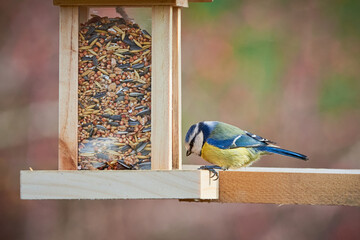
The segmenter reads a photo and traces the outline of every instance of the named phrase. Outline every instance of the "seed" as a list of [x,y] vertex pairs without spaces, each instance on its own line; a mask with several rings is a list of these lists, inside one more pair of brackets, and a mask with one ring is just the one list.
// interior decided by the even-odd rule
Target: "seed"
[[113,30],[114,29],[120,33],[123,33],[123,31],[119,28],[117,26],[113,26]]
[[96,81],[94,81],[96,85],[100,88],[103,87]]
[[98,62],[105,58],[107,56],[105,55],[103,56],[102,56],[98,58]]
[[95,40],[93,40],[89,46],[91,47],[89,48],[92,48],[94,44],[98,41],[97,37]]
[[141,48],[142,48],[142,45],[134,39],[135,40],[133,40],[135,44]]
[[141,131],[145,133],[146,132],[150,132],[151,130],[150,126],[149,128],[145,128]]
[[94,51],[90,49],[88,49],[89,52],[94,55],[96,55],[98,54]]
[[113,120],[118,120],[119,122],[122,118],[121,115],[113,115],[108,117]]
[[82,73],[81,76],[82,77],[86,76],[87,75],[91,72],[94,72],[90,69],[88,69],[88,70]]
[[146,146],[148,143],[146,142],[142,142],[138,144],[135,149],[137,153],[141,152]]
[[150,110],[151,109],[146,109],[142,111],[141,111],[135,115],[138,116],[149,115],[151,113]]
[[138,63],[140,64],[136,64],[132,66],[134,69],[140,69],[145,67],[145,64],[143,63]]
[[83,46],[78,48],[80,49],[78,50],[86,50],[92,48],[89,46]]
[[127,134],[129,132],[125,131],[118,131],[117,134]]
[[79,169],[130,169],[139,168],[136,164],[145,161],[149,162],[151,158],[150,153],[147,149],[151,149],[150,143],[151,131],[150,119],[151,91],[151,72],[149,68],[151,64],[151,36],[145,30],[141,30],[137,25],[127,22],[120,18],[103,18],[94,15],[89,21],[80,26],[79,37],[79,85],[78,92],[79,108],[78,113]]
[[106,71],[100,68],[98,68],[99,71],[104,74],[108,75],[109,73]]

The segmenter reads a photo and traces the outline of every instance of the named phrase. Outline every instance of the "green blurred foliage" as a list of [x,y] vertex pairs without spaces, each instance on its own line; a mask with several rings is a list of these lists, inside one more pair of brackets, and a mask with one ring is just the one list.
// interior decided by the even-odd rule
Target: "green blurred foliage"
[[[204,120],[217,120],[230,123],[277,141],[280,145],[284,143],[296,150],[315,157],[318,161],[312,161],[304,165],[298,162],[283,162],[285,167],[328,167],[340,160],[338,153],[348,151],[360,138],[359,114],[360,100],[360,44],[360,2],[347,0],[343,1],[289,1],[283,0],[261,1],[226,1],[216,0],[212,3],[192,4],[183,11],[183,129],[183,136],[191,124]],[[328,144],[336,143],[330,153],[327,147],[319,143],[335,129],[341,128],[344,135],[351,136],[345,141],[341,135],[334,136]],[[282,166],[275,155],[270,161],[260,161],[254,166]],[[196,159],[191,157],[190,163]],[[190,159],[185,158],[184,163]]]
[[323,82],[319,99],[319,104],[320,110],[324,113],[329,113],[335,115],[348,111],[355,110],[360,108],[360,83],[359,79],[352,78],[347,76],[336,74],[334,74],[327,77]]
[[278,86],[281,72],[284,64],[283,59],[280,39],[277,38],[273,32],[262,32],[254,30],[248,27],[238,29],[234,34],[231,45],[233,45],[238,68],[237,74],[243,78],[255,91],[258,95],[258,97],[266,97],[266,94],[273,93]]
[[241,0],[215,0],[211,3],[192,3],[190,4],[190,8],[186,11],[184,13],[184,17],[191,20],[195,25],[202,25],[205,23],[209,23],[214,21],[218,21],[218,20],[222,15],[226,14],[231,13],[231,9],[237,8],[237,6],[240,6],[242,2]]
[[323,6],[327,9],[327,13],[333,18],[338,31],[341,37],[348,36],[354,36],[360,37],[360,27],[359,29],[360,23],[360,1],[356,0],[348,0],[338,1],[334,0],[329,3],[325,1]]

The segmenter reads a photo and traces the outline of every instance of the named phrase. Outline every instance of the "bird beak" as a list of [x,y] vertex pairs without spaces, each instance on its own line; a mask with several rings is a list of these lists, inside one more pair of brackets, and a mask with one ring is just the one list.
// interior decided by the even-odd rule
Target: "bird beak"
[[189,150],[186,151],[186,156],[187,156],[191,155],[191,151]]

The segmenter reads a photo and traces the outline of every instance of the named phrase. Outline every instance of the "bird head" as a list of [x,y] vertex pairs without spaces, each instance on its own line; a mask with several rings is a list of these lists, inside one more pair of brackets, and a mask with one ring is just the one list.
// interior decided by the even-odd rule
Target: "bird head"
[[191,126],[188,131],[186,135],[185,140],[186,156],[188,156],[192,154],[193,153],[198,155],[201,156],[201,151],[203,146],[210,134],[216,122],[200,122]]

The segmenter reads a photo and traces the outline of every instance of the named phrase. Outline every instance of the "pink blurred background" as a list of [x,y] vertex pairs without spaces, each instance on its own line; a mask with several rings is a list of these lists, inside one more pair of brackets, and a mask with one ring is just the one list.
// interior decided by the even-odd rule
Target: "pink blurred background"
[[[309,155],[311,161],[305,162],[272,155],[264,158],[253,166],[359,169],[360,141],[360,27],[360,3],[356,1],[329,1],[322,3],[311,1],[243,1],[215,0],[214,3],[190,4],[190,8],[183,11],[182,45],[183,61],[183,135],[192,123],[204,120],[218,120],[230,123],[275,141],[281,146]],[[360,239],[360,208],[332,206],[283,206],[259,204],[186,203],[175,200],[47,201],[30,201],[20,200],[19,171],[31,168],[36,169],[57,169],[58,96],[58,7],[52,6],[52,0],[0,1],[0,75],[1,79],[0,96],[0,202],[0,237],[4,239],[237,239]],[[189,157],[183,163],[200,164],[206,163],[197,157]]]

